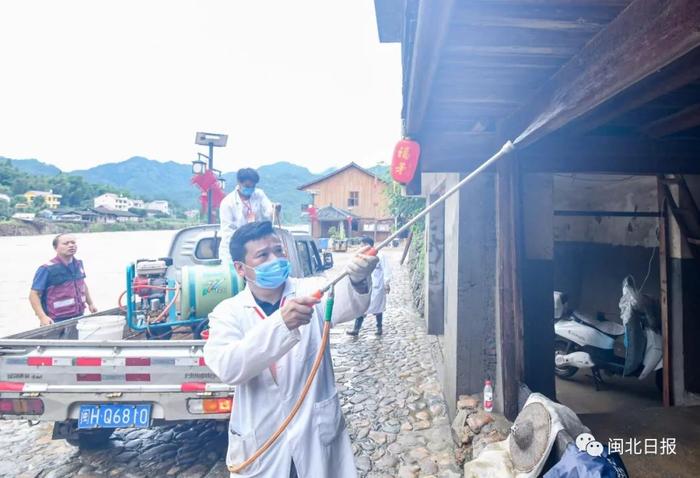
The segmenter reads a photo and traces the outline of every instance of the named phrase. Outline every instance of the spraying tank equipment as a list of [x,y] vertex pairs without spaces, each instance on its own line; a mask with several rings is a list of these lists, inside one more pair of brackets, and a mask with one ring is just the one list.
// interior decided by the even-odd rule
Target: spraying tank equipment
[[171,337],[173,326],[188,326],[192,328],[195,338],[201,338],[201,334],[208,324],[208,315],[218,303],[227,298],[234,296],[244,288],[244,283],[235,271],[232,265],[201,265],[183,266],[180,271],[181,279],[179,283],[174,279],[173,262],[171,258],[160,258],[155,260],[141,259],[128,266],[126,272],[126,291],[121,295],[126,297],[125,309],[128,327],[137,332],[145,332],[150,339],[167,339]]

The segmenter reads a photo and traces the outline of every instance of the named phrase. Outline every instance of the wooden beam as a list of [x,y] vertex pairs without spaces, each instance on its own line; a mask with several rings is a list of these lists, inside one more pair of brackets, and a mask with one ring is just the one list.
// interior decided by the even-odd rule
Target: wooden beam
[[604,25],[600,23],[579,18],[566,20],[519,16],[508,15],[509,11],[503,11],[502,14],[487,14],[473,10],[464,11],[460,10],[454,18],[452,23],[464,27],[515,28],[531,30],[560,31],[570,31],[581,32],[592,34],[597,32],[602,29]]
[[495,133],[442,133],[422,136],[419,140],[421,147],[421,156],[420,163],[422,172],[463,172],[470,171],[496,152],[497,137]]
[[633,0],[480,0],[480,3],[507,6],[540,6],[548,8],[563,7],[569,8],[570,7],[582,6],[587,7],[598,6],[602,7],[603,6],[618,7],[622,8],[628,5]]
[[445,0],[440,2],[420,1],[418,8],[418,17],[410,67],[409,81],[406,93],[405,131],[408,136],[414,136],[420,132],[423,121],[428,105],[433,81],[448,28],[448,24],[455,0]]
[[578,51],[594,34],[594,32],[579,30],[559,30],[531,29],[515,27],[475,26],[456,26],[451,26],[447,43],[451,45],[463,45],[489,47],[517,46],[538,48],[545,47],[568,47]]
[[[664,139],[656,140],[644,137],[625,137],[603,136],[573,137],[556,134],[520,151],[518,156],[523,172],[589,172],[639,174],[677,173],[700,174],[700,139]],[[421,157],[420,164],[423,172],[470,172],[498,150],[502,146],[496,132],[471,133],[463,132],[430,132],[418,138],[421,145]]]
[[672,64],[658,71],[636,85],[616,96],[596,110],[589,113],[573,123],[571,127],[576,129],[581,133],[589,132],[626,113],[664,96],[668,95],[687,85],[700,79],[700,51],[695,50]]
[[445,56],[455,57],[473,55],[478,55],[484,57],[497,57],[517,55],[525,58],[530,57],[548,57],[553,58],[568,59],[579,50],[572,46],[559,46],[555,45],[545,46],[524,46],[516,45],[494,46],[481,46],[459,45],[448,47],[445,52]]
[[700,3],[696,0],[635,0],[563,67],[516,113],[504,125],[506,132],[513,136],[518,146],[522,147],[533,143],[580,117],[620,93],[700,46]]
[[516,110],[521,103],[497,99],[485,98],[455,99],[448,100],[443,100],[433,101],[430,107],[428,116],[432,120],[437,120],[446,118],[453,119],[471,119],[492,118],[501,118]]
[[574,137],[558,136],[545,139],[521,151],[519,155],[521,169],[530,172],[581,172],[604,173],[641,174],[679,173],[700,174],[700,139],[670,139],[656,140],[640,137]]
[[674,114],[658,120],[648,125],[644,130],[651,137],[659,138],[690,129],[700,125],[700,104],[696,104],[680,111]]

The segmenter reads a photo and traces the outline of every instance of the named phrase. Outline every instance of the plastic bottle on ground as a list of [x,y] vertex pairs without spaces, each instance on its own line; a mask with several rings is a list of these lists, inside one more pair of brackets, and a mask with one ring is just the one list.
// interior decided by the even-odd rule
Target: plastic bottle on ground
[[486,412],[493,412],[493,389],[491,380],[487,379],[485,383],[483,395],[483,407]]

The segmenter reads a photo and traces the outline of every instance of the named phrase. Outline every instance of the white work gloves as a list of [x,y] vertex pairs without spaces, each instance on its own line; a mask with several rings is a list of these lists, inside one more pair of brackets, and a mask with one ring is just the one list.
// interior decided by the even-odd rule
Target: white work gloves
[[363,281],[369,277],[377,265],[379,260],[378,257],[363,254],[370,249],[369,246],[360,250],[358,253],[347,266],[347,272],[352,283],[357,284]]

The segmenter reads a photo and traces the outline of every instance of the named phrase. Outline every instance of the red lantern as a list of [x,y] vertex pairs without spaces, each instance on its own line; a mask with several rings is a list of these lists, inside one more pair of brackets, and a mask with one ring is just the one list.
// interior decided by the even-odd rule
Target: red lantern
[[392,160],[391,171],[392,178],[396,181],[402,184],[408,184],[413,178],[416,171],[420,154],[420,145],[416,142],[409,139],[403,139],[396,144]]

